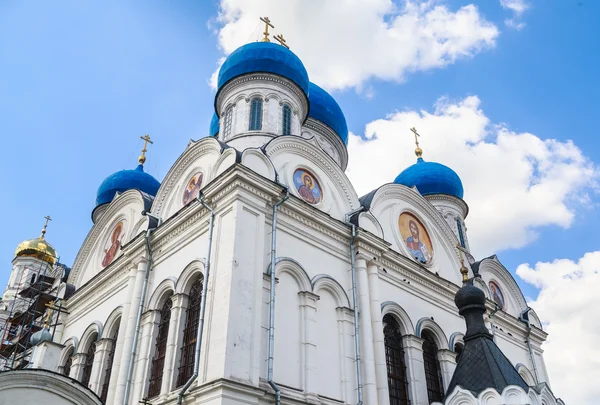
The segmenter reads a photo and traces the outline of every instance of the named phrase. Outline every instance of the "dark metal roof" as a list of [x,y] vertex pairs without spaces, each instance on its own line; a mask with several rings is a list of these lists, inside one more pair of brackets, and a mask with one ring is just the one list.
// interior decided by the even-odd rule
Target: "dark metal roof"
[[457,386],[470,391],[476,396],[481,392],[488,388],[492,388],[501,394],[505,387],[512,385],[520,386],[526,393],[529,389],[528,385],[518,373],[514,367],[492,339],[482,336],[466,342],[446,394],[449,395]]

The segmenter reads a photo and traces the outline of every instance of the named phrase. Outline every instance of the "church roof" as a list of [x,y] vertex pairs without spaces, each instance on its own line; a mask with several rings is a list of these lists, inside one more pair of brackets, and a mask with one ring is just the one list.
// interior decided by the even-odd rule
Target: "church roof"
[[422,196],[426,195],[443,194],[454,196],[462,199],[464,192],[462,181],[454,170],[442,164],[434,162],[426,162],[420,156],[416,163],[408,167],[398,175],[394,181],[395,183],[404,185],[408,187],[416,187]]
[[466,342],[460,357],[455,372],[448,388],[447,393],[449,394],[458,386],[471,392],[476,395],[488,388],[493,388],[500,394],[506,386],[513,385],[519,386],[527,392],[529,387],[514,367],[498,347],[492,339],[485,337],[480,337]]
[[308,116],[325,124],[335,131],[345,144],[347,145],[348,141],[348,130],[345,117],[339,105],[331,95],[320,87],[313,83],[309,83],[309,99],[310,107]]
[[285,77],[295,83],[305,94],[309,94],[309,81],[308,74],[301,60],[291,51],[287,48],[278,44],[267,42],[253,42],[242,46],[230,54],[220,68],[218,76],[218,89],[231,80],[242,75],[250,73],[271,73]]
[[472,392],[476,396],[487,388],[494,388],[499,394],[508,386],[520,386],[526,393],[529,387],[508,359],[495,343],[492,336],[487,329],[484,322],[483,315],[486,311],[485,304],[486,299],[483,291],[476,287],[471,282],[467,282],[459,290],[455,297],[455,303],[459,310],[459,314],[465,318],[467,329],[464,339],[464,347],[459,359],[454,373],[447,390],[447,395],[451,394],[457,386]]
[[97,206],[111,202],[117,192],[122,193],[130,189],[137,189],[152,196],[155,196],[161,184],[152,176],[144,172],[142,164],[139,164],[135,170],[122,170],[107,177],[100,186],[97,192],[96,204]]

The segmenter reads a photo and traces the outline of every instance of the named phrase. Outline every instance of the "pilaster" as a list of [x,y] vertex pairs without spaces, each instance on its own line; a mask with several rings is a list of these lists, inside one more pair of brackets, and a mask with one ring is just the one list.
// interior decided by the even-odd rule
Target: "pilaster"
[[457,354],[450,350],[446,349],[442,349],[438,351],[438,357],[440,364],[443,378],[444,390],[447,390],[448,387],[453,375],[456,368],[456,360]]
[[177,370],[178,349],[185,322],[183,309],[187,307],[189,300],[188,294],[178,293],[171,297],[172,302],[171,315],[167,340],[165,356],[165,360],[161,390],[161,400],[164,400],[167,394],[171,391],[174,386],[175,378],[175,373]]
[[137,404],[143,398],[146,383],[149,379],[149,371],[151,363],[150,357],[155,343],[153,339],[156,335],[160,319],[160,312],[156,310],[149,310],[142,316],[140,342],[138,352],[139,354],[136,360],[135,367],[135,372],[132,399],[131,404]]
[[402,337],[405,354],[405,363],[407,367],[407,376],[409,383],[409,387],[411,403],[413,405],[429,405],[427,390],[427,386],[424,366],[422,345],[423,345],[424,340],[413,335],[407,335]]
[[82,372],[83,368],[85,364],[86,354],[84,353],[78,353],[72,356],[72,362],[69,377],[79,381],[81,380]]
[[379,296],[379,281],[378,266],[374,263],[369,263],[367,268],[370,296],[370,306],[373,335],[373,344],[377,393],[378,405],[389,405],[389,391],[387,375],[387,366],[381,308],[381,304]]
[[103,383],[104,373],[106,368],[107,358],[113,344],[115,343],[113,339],[107,338],[101,338],[96,343],[96,347],[90,380],[90,389],[100,396],[101,387]]
[[370,302],[367,269],[367,262],[360,257],[356,262],[357,289],[359,306],[359,331],[361,347],[361,355],[364,396],[363,400],[366,405],[377,405],[377,392],[375,370],[374,352]]
[[318,403],[317,388],[317,383],[316,378],[318,374],[317,366],[317,326],[316,322],[317,310],[317,303],[319,296],[310,292],[299,292],[301,303],[300,303],[304,324],[304,335],[302,341],[304,349],[305,364],[304,369],[304,390],[307,396],[308,402]]

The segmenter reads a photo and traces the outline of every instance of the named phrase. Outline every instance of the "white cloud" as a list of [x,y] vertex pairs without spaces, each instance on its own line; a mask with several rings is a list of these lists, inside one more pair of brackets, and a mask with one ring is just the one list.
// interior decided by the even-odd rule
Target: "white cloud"
[[501,6],[506,9],[510,10],[513,14],[512,18],[505,19],[505,23],[508,27],[513,28],[518,30],[522,29],[525,25],[520,19],[523,13],[530,7],[528,3],[524,0],[500,0]]
[[363,138],[351,134],[348,147],[350,159],[347,173],[360,195],[391,181],[404,169],[415,162],[413,134],[408,130],[415,125],[421,134],[420,144],[424,151],[423,159],[442,163],[454,169],[462,179],[465,190],[465,201],[469,204],[470,212],[467,221],[470,245],[477,258],[503,249],[520,247],[532,241],[541,227],[555,225],[565,228],[569,227],[575,215],[574,209],[586,200],[585,195],[598,179],[598,171],[572,142],[541,138],[533,134],[513,132],[504,125],[492,125],[480,107],[480,101],[475,95],[456,102],[443,98],[438,101],[433,111],[401,111],[367,124]]
[[600,397],[600,386],[596,382],[594,377],[600,375],[600,345],[600,319],[597,314],[600,303],[600,295],[597,290],[600,285],[600,251],[587,253],[577,262],[565,259],[538,263],[533,268],[528,264],[523,264],[518,267],[516,272],[525,281],[541,289],[537,299],[529,304],[547,324],[545,328],[549,335],[547,342],[543,346],[545,359],[553,392],[563,398],[567,404],[589,405],[597,404]]
[[471,57],[484,49],[495,46],[495,40],[499,33],[497,28],[481,16],[476,6],[472,4],[453,10],[432,0],[408,1],[401,4],[388,0],[221,0],[219,15],[217,19],[219,44],[226,55],[247,42],[260,39],[263,29],[259,22],[259,16],[268,14],[275,27],[274,33],[283,33],[292,49],[304,62],[312,81],[329,89],[340,89],[360,86],[370,78],[397,81],[402,81],[408,72],[442,67],[462,58]]

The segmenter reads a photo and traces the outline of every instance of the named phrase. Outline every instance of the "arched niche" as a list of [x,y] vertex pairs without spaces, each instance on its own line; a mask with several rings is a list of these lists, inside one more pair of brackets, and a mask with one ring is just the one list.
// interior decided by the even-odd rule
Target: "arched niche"
[[308,140],[293,136],[281,136],[270,141],[264,148],[266,154],[272,162],[278,174],[279,182],[289,187],[291,194],[304,201],[298,190],[299,185],[294,182],[294,176],[297,170],[302,170],[311,174],[321,190],[321,197],[319,201],[310,205],[322,211],[339,220],[344,220],[347,213],[359,207],[358,197],[348,178],[338,165],[316,145]]
[[131,189],[115,197],[104,213],[91,228],[78,253],[69,276],[69,283],[79,288],[98,273],[112,266],[118,265],[122,255],[120,247],[116,252],[111,262],[107,266],[102,265],[105,249],[110,243],[113,232],[120,221],[126,222],[122,229],[123,234],[119,241],[122,247],[137,235],[133,233],[136,224],[140,221],[148,221],[141,213],[150,208],[148,197],[138,190]]

